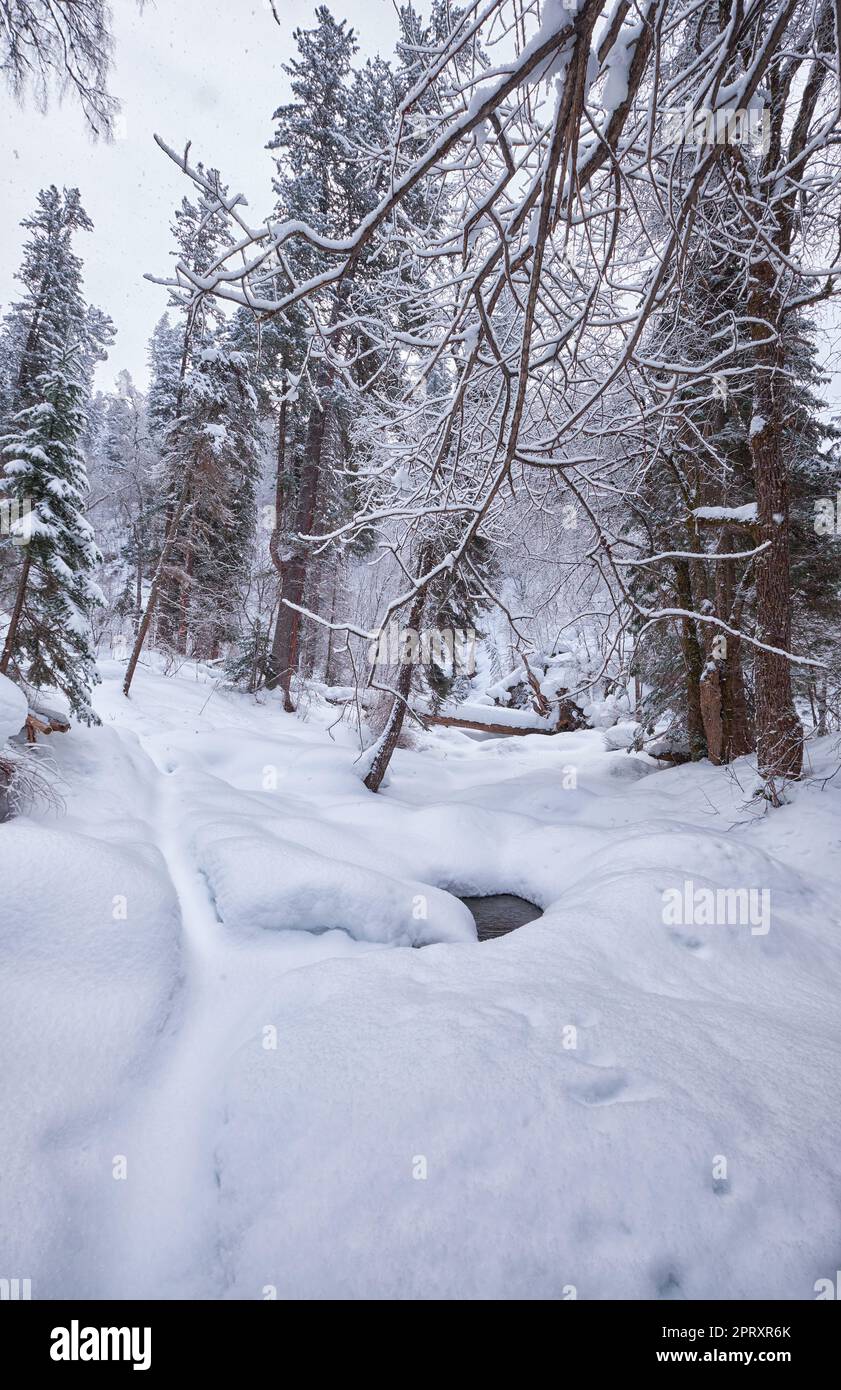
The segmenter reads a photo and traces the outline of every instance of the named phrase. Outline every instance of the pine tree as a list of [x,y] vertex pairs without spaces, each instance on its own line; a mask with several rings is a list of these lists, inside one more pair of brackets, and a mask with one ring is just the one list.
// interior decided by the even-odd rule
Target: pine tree
[[[738,518],[737,510],[756,503],[757,487],[750,445],[754,403],[754,373],[748,344],[734,338],[722,375],[703,369],[710,352],[705,324],[734,321],[740,304],[737,263],[706,253],[688,269],[680,291],[651,333],[653,355],[664,341],[672,362],[679,359],[696,372],[671,396],[670,407],[654,440],[627,535],[653,552],[679,552],[682,556],[743,553],[758,544],[756,520]],[[709,562],[677,557],[670,562],[633,570],[629,591],[642,609],[678,608],[690,615],[651,630],[636,655],[636,670],[647,686],[641,713],[650,730],[668,715],[674,753],[725,763],[755,748],[754,723],[756,648],[702,618],[708,617],[751,636],[758,627],[755,560]],[[792,585],[802,650],[813,650],[816,616],[838,616],[839,558],[834,548],[823,545],[813,528],[812,500],[832,491],[830,447],[837,433],[823,421],[812,326],[793,315],[784,325],[780,344],[789,361],[785,415],[780,428],[792,505],[791,530]],[[795,674],[801,693],[808,691],[812,677]]]
[[357,44],[355,33],[344,20],[336,22],[325,4],[316,9],[317,26],[310,30],[296,29],[293,34],[299,55],[283,67],[290,79],[293,100],[274,111],[276,130],[267,148],[277,151],[277,173],[274,183],[279,207],[286,218],[306,220],[318,230],[335,237],[341,235],[352,226],[354,172],[348,158],[350,101],[347,81]]
[[[195,201],[184,197],[169,226],[177,248],[171,253],[181,264],[198,274],[206,273],[223,247],[230,244],[231,236],[225,215],[218,212],[219,199],[226,195],[228,189],[221,182],[219,170],[205,168],[199,160],[196,171],[207,181],[211,191],[201,188]],[[224,314],[215,299],[209,296],[191,304],[192,290],[189,286],[186,301],[176,292],[170,297],[170,306],[187,313],[184,343],[184,349],[188,354],[192,346],[201,347],[207,333],[224,322]]]
[[[353,392],[376,378],[379,392],[392,391],[401,368],[397,354],[387,363],[365,327],[365,316],[376,314],[381,278],[391,272],[397,253],[374,260],[363,253],[349,278],[324,302],[322,318],[331,341],[315,350],[311,332],[305,333],[296,356],[304,361],[306,372],[298,371],[293,400],[284,407],[285,428],[279,430],[278,527],[272,548],[279,572],[281,600],[272,641],[267,687],[281,686],[286,710],[292,709],[291,684],[302,656],[301,607],[318,604],[324,574],[335,560],[328,551],[315,563],[307,544],[298,539],[341,521],[353,507],[355,460],[351,425],[359,410]],[[269,145],[277,156],[277,218],[301,220],[332,237],[344,236],[374,204],[387,176],[382,156],[389,120],[398,100],[398,87],[387,64],[377,60],[354,72],[352,65],[357,43],[354,32],[322,5],[317,9],[314,29],[294,31],[299,55],[286,66],[294,99],[275,111],[276,131]],[[288,252],[296,276],[316,274],[325,257],[301,242]],[[335,355],[355,362],[351,372],[337,373]]]
[[[169,305],[183,314],[183,323],[174,326],[166,313],[157,324],[150,345],[150,367],[149,418],[152,437],[161,452],[156,475],[161,495],[161,525],[157,543],[157,560],[146,608],[139,624],[122,688],[127,697],[142,648],[155,618],[159,642],[181,645],[184,635],[183,617],[190,603],[187,593],[193,554],[191,539],[183,528],[190,525],[190,475],[178,467],[170,442],[182,412],[187,377],[223,317],[215,304],[204,300],[194,305],[189,289],[182,295],[172,294]],[[222,245],[230,240],[225,219],[216,212],[214,195],[201,189],[196,203],[184,198],[171,224],[178,260],[199,274],[208,269]],[[222,196],[225,191],[216,170],[205,171],[200,164],[199,170]]]
[[66,694],[72,711],[85,723],[99,723],[90,705],[90,689],[98,681],[90,633],[91,612],[104,601],[93,576],[100,558],[91,527],[84,515],[84,502],[88,487],[85,463],[78,446],[86,427],[84,404],[88,387],[79,374],[78,352],[66,351],[34,384],[39,400],[16,415],[11,432],[0,441],[4,461],[3,491],[17,503],[23,515],[20,524],[28,531],[11,618],[0,662],[0,673],[12,668],[31,688],[55,688]]
[[164,590],[178,594],[177,607],[169,616],[168,630],[172,630],[179,651],[186,652],[191,642],[195,655],[215,658],[231,633],[231,614],[237,604],[238,586],[247,573],[245,555],[254,527],[258,447],[256,396],[249,382],[247,359],[222,343],[202,349],[183,379],[180,410],[165,439],[163,464],[165,492],[174,499],[174,506],[122,689],[128,695],[142,646]]
[[156,325],[149,342],[148,355],[150,382],[147,397],[147,410],[151,434],[158,443],[162,440],[171,426],[178,409],[178,396],[184,340],[183,329],[172,324],[166,312]]
[[36,211],[21,223],[29,235],[24,247],[22,266],[15,275],[25,289],[22,297],[11,306],[3,321],[0,355],[4,373],[0,409],[5,420],[36,399],[36,382],[48,369],[56,353],[70,343],[77,344],[80,371],[88,373],[104,355],[114,333],[109,317],[87,305],[82,292],[82,261],[72,248],[76,232],[92,230],[92,223],[82,207],[78,188],[59,190],[52,186],[39,192]]
[[105,526],[112,537],[111,550],[120,571],[121,593],[114,610],[119,618],[131,615],[136,632],[141,616],[143,582],[155,553],[154,528],[157,499],[152,480],[153,446],[150,434],[146,397],[137,389],[128,371],[118,373],[115,391],[97,397],[100,419],[89,458],[96,461],[90,472],[96,499],[98,529],[102,538]]
[[255,501],[259,448],[256,395],[249,381],[249,364],[245,356],[221,344],[204,348],[185,380],[181,414],[172,428],[169,444],[175,471],[189,477],[190,513],[182,556],[184,576],[178,636],[180,650],[185,651],[190,637],[194,653],[214,660],[234,635],[232,620],[239,593],[249,574],[250,546],[255,524]]

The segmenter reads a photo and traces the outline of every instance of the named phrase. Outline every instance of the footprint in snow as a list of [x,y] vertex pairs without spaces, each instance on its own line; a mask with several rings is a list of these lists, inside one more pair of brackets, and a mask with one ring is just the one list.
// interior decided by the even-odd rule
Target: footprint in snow
[[709,946],[696,936],[670,927],[668,934],[672,941],[677,945],[691,952],[702,959],[710,958],[711,952]]
[[655,1085],[640,1077],[631,1080],[625,1071],[612,1065],[581,1062],[584,1074],[574,1080],[567,1088],[570,1097],[577,1103],[590,1107],[657,1099],[659,1092]]
[[677,1300],[685,1298],[678,1275],[673,1269],[665,1269],[659,1272],[655,1272],[656,1298],[666,1300]]
[[623,1072],[605,1067],[600,1074],[590,1076],[584,1080],[576,1083],[569,1088],[570,1097],[580,1104],[588,1106],[599,1106],[613,1103],[621,1099],[633,1099],[629,1096],[622,1096],[628,1088],[627,1077]]

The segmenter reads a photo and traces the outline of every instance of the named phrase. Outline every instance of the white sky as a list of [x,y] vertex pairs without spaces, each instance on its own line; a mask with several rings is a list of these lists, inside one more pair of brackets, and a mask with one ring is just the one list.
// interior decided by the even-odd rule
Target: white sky
[[[153,142],[153,132],[178,149],[191,139],[191,157],[219,168],[232,190],[245,192],[255,222],[270,212],[273,162],[264,147],[272,132],[271,114],[289,95],[288,81],[280,66],[295,52],[291,33],[296,26],[313,27],[317,0],[275,0],[282,26],[275,24],[268,4],[253,0],[148,0],[141,16],[132,0],[112,0],[117,49],[111,88],[122,104],[121,132],[113,145],[92,144],[77,106],[69,99],[42,115],[30,101],[22,111],[0,90],[0,118],[7,132],[0,163],[0,303],[5,307],[19,292],[13,279],[24,237],[18,222],[33,209],[38,189],[49,184],[78,186],[95,231],[77,236],[76,247],[84,259],[86,297],[113,317],[118,336],[108,361],[99,367],[97,385],[108,388],[119,370],[126,366],[140,386],[147,384],[146,348],[153,326],[166,307],[166,290],[143,280],[144,273],[166,274],[171,264],[169,225],[173,211],[191,185]],[[346,17],[359,34],[361,56],[391,53],[398,29],[392,0],[334,0],[330,7],[336,18]]]
[[[0,305],[5,306],[19,293],[13,278],[24,238],[18,222],[33,209],[38,189],[49,184],[78,186],[95,232],[77,237],[77,250],[84,257],[86,297],[112,316],[118,337],[108,360],[98,368],[97,385],[107,389],[125,366],[141,387],[147,383],[146,346],[153,327],[166,306],[166,290],[143,279],[144,272],[166,275],[171,265],[170,217],[191,185],[152,141],[155,132],[179,150],[192,139],[191,157],[219,168],[232,190],[245,193],[255,223],[271,210],[272,159],[264,147],[272,132],[271,114],[289,95],[288,81],[280,66],[295,52],[292,33],[296,26],[312,27],[317,0],[275,0],[282,25],[277,25],[265,0],[148,0],[141,16],[133,0],[112,0],[117,50],[111,89],[123,104],[119,138],[112,145],[92,144],[79,109],[70,98],[41,115],[31,102],[21,111],[0,86],[0,120],[8,132],[0,159]],[[395,0],[327,0],[335,17],[345,17],[358,33],[361,58],[380,51],[390,57],[397,34]],[[827,394],[836,407],[841,397],[841,325],[834,311],[822,319],[832,331],[820,344],[820,356],[834,377]]]

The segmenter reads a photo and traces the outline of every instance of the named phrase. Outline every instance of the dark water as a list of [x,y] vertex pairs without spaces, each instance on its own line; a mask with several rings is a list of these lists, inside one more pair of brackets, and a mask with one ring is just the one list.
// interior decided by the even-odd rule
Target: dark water
[[510,894],[498,894],[479,897],[465,897],[461,899],[471,912],[475,920],[480,941],[500,936],[542,916],[542,910],[534,904],[520,897]]

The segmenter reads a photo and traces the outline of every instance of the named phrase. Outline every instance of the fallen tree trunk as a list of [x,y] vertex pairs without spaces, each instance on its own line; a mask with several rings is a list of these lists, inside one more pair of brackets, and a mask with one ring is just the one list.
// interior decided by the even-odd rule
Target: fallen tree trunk
[[559,731],[556,727],[516,726],[479,722],[480,721],[449,716],[431,715],[420,711],[416,711],[425,724],[465,729],[497,735],[516,735],[520,736],[530,734],[550,735]]

